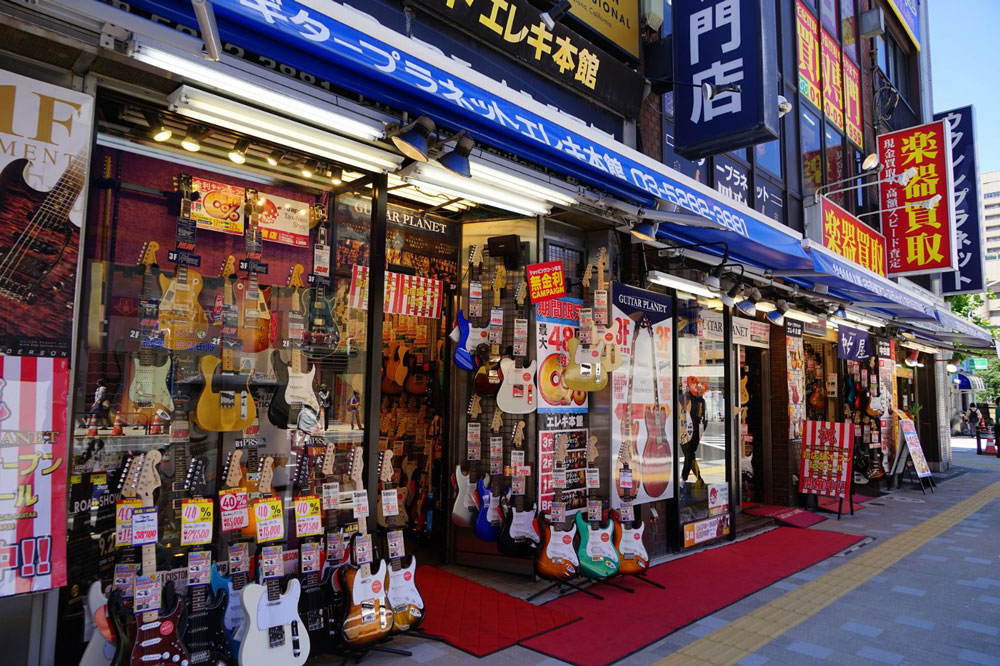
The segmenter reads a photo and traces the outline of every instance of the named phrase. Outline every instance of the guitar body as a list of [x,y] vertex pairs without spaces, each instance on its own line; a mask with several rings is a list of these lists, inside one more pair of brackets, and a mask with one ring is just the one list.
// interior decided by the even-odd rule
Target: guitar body
[[299,614],[303,621],[306,630],[310,638],[311,647],[318,652],[325,652],[331,650],[334,646],[331,634],[331,623],[328,615],[332,605],[332,589],[320,581],[313,585],[303,583],[301,597],[299,603]]
[[[244,429],[253,424],[256,418],[256,406],[249,389],[249,377],[244,374],[215,374],[220,362],[218,357],[207,355],[201,358],[200,367],[205,384],[196,404],[195,421],[201,429],[211,432],[230,432]],[[233,391],[233,404],[229,406],[222,406],[222,391]]]
[[540,516],[538,521],[541,533],[541,542],[538,549],[535,564],[535,571],[539,577],[552,580],[563,580],[571,578],[577,574],[579,566],[579,560],[573,544],[577,529],[575,523],[570,529],[565,531],[555,530],[544,516]]
[[191,350],[208,339],[208,324],[206,315],[198,300],[203,284],[202,276],[194,271],[188,270],[186,280],[182,282],[175,277],[170,279],[160,272],[159,282],[163,295],[159,303],[158,318],[158,331],[163,334],[163,347],[172,350]]
[[132,360],[127,380],[128,390],[121,405],[122,416],[128,425],[145,426],[152,423],[157,412],[173,413],[174,403],[168,385],[171,366],[169,358],[165,359],[162,365],[145,365],[137,355]]
[[474,527],[476,537],[484,541],[496,541],[502,524],[502,515],[500,514],[499,497],[493,495],[483,478],[477,481],[476,492],[480,501],[480,507],[476,519]]
[[411,356],[408,372],[403,387],[406,394],[416,396],[423,396],[427,394],[429,380],[427,372],[422,367],[418,372],[417,367],[416,359]]
[[666,492],[671,478],[673,469],[672,454],[665,430],[665,407],[654,408],[646,407],[644,414],[647,436],[640,460],[642,483],[649,497],[658,498]]
[[599,391],[607,386],[610,374],[603,366],[601,360],[604,345],[591,346],[584,350],[578,338],[572,338],[566,342],[569,361],[563,375],[563,384],[571,390],[590,392]]
[[[301,587],[298,579],[290,579],[286,591],[274,602],[269,601],[265,586],[253,583],[249,584],[243,589],[241,601],[244,615],[243,623],[246,628],[239,649],[239,666],[302,666],[310,654],[310,639],[298,615],[298,605]],[[280,628],[284,640],[271,642],[269,628],[265,623]]]
[[416,629],[424,619],[424,602],[415,584],[416,558],[411,556],[409,565],[395,571],[390,565],[388,573],[389,578],[387,594],[388,601],[394,617],[393,626],[393,633],[400,633]]
[[514,505],[507,505],[503,524],[497,539],[499,552],[508,557],[524,558],[533,556],[541,539],[537,526],[535,509],[519,511]]
[[499,369],[503,362],[498,363],[491,360],[482,364],[476,372],[473,383],[474,389],[476,394],[483,397],[489,397],[496,396],[501,388],[502,377]]
[[264,351],[270,347],[270,338],[271,316],[265,296],[264,289],[258,286],[256,299],[249,298],[247,285],[241,281],[236,283],[236,296],[239,315],[239,338],[242,344],[243,351],[253,353]]
[[241,603],[242,589],[236,590],[233,585],[231,576],[222,576],[219,572],[217,563],[212,565],[210,582],[213,592],[217,595],[225,595],[225,607],[222,616],[222,626],[231,648],[231,654],[238,655],[243,615]]
[[857,399],[857,385],[853,377],[849,372],[845,380],[845,402],[848,406],[853,408]]
[[690,400],[681,400],[678,412],[678,432],[681,445],[687,444],[694,437],[694,423],[691,417],[690,410]]
[[457,339],[454,340],[456,344],[454,355],[455,364],[460,368],[468,371],[475,370],[477,366],[475,355],[475,351],[479,344],[488,343],[488,329],[474,327],[465,317],[463,311],[459,310],[457,314]]
[[189,592],[188,609],[183,637],[183,641],[189,652],[191,665],[203,664],[235,666],[235,659],[231,644],[224,628],[225,617],[228,604],[228,593],[223,589],[214,595],[209,595],[208,604],[205,610],[195,611],[191,606]]
[[267,416],[270,423],[279,429],[287,429],[290,418],[290,407],[285,398],[285,392],[289,379],[289,367],[281,358],[279,350],[275,349],[271,353],[271,360],[277,384],[272,398],[268,407]]
[[[408,499],[409,491],[407,487],[396,487],[397,499],[397,505],[399,512],[396,517],[400,528],[405,527],[407,515],[405,511],[405,505]],[[380,527],[385,528],[389,527],[388,517],[384,515],[381,494],[377,497],[376,508],[376,522]]]
[[626,526],[616,519],[613,520],[614,528],[614,545],[620,557],[619,566],[619,573],[626,575],[639,575],[648,569],[649,556],[643,542],[643,536],[646,524],[637,520],[638,527]]
[[111,660],[111,666],[128,666],[135,637],[136,629],[136,618],[130,606],[126,604],[119,590],[113,590],[108,597],[108,612],[116,637],[114,655]]
[[457,487],[455,503],[452,510],[452,521],[456,526],[468,528],[474,524],[473,511],[477,514],[480,504],[478,496],[475,491],[475,487],[470,482],[469,473],[463,471],[460,466],[456,466],[455,478]]
[[827,398],[822,386],[818,383],[816,383],[808,399],[809,406],[816,410],[826,410]]
[[[49,339],[65,336],[73,306],[79,246],[79,229],[67,218],[50,220],[45,224],[32,224],[32,218],[50,197],[66,196],[64,191],[39,192],[26,183],[24,176],[31,161],[23,158],[10,161],[0,173],[0,261],[5,267],[0,279],[0,302],[4,315],[4,333],[11,336],[38,337]],[[31,237],[39,245],[25,249],[23,241],[18,246],[18,235],[26,232],[31,227]],[[5,262],[9,252],[17,246],[22,259],[8,268]]]
[[606,578],[618,572],[619,564],[619,556],[613,542],[614,522],[609,520],[603,527],[595,527],[583,518],[584,511],[580,511],[576,515],[575,520],[576,528],[580,536],[577,552],[581,574],[587,578],[600,579]]
[[103,592],[101,581],[96,581],[89,586],[87,600],[88,610],[93,617],[95,628],[80,661],[78,666],[110,666],[111,661],[115,654],[114,630],[108,609],[108,602]]
[[182,662],[190,662],[188,651],[180,639],[179,633],[184,621],[184,610],[179,598],[171,611],[165,615],[158,615],[153,622],[143,623],[141,613],[136,619],[136,633],[129,660],[129,666],[175,666]]
[[361,574],[361,567],[344,567],[343,572],[343,586],[348,595],[342,629],[343,640],[351,646],[364,646],[379,641],[390,633],[393,627],[394,615],[386,596],[387,577],[386,564],[381,561],[378,570],[366,576]]
[[306,329],[304,333],[302,349],[309,358],[324,358],[333,354],[339,345],[341,334],[334,313],[333,298],[326,296],[324,288],[322,295],[318,289],[313,289],[306,292],[305,298],[306,316]]
[[319,403],[313,388],[313,382],[316,370],[315,365],[306,372],[296,372],[289,365],[288,372],[288,381],[284,391],[284,398],[287,405],[308,405],[314,412],[319,413]]
[[534,377],[537,362],[533,360],[526,368],[517,368],[513,359],[504,358],[500,362],[500,373],[502,377],[502,382],[498,389],[496,396],[497,405],[504,413],[515,414],[527,414],[537,410],[537,399],[535,395]]

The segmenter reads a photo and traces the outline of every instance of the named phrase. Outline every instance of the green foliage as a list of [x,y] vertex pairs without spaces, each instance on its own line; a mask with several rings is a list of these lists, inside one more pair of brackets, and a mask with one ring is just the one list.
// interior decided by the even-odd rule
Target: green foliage
[[[952,311],[957,314],[970,320],[977,325],[985,327],[990,325],[989,320],[978,314],[979,311],[985,303],[984,298],[982,294],[964,294],[945,297],[951,305]],[[986,294],[990,298],[995,298],[995,296],[991,291]],[[993,332],[994,338],[997,332]]]
[[975,373],[984,381],[986,390],[977,392],[977,400],[989,400],[992,404],[997,396],[1000,396],[1000,359],[991,357],[988,361],[988,366],[986,370],[980,370]]

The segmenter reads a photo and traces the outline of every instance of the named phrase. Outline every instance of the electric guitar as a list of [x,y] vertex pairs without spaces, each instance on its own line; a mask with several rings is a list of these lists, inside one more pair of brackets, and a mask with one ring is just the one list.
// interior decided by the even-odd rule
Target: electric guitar
[[259,263],[262,253],[262,238],[258,223],[259,212],[261,208],[261,198],[256,190],[246,189],[244,206],[246,225],[245,239],[247,270],[248,276],[246,282],[240,281],[236,282],[236,292],[239,317],[239,336],[243,352],[254,353],[266,350],[270,345],[270,335],[271,317],[264,291],[259,285],[258,276]]
[[[500,388],[502,379],[499,369],[500,355],[499,344],[488,344],[481,342],[476,349],[476,354],[481,362],[475,375],[473,384],[476,394],[486,397],[496,396]],[[503,264],[498,264],[495,269],[492,284],[492,309],[500,308],[501,303],[501,290],[506,286],[506,270]]]
[[[596,263],[597,284],[594,294],[594,310],[595,324],[592,336],[593,343],[603,343],[600,349],[600,363],[605,371],[613,371],[619,368],[623,360],[619,347],[615,340],[615,336],[610,326],[604,326],[600,324],[600,318],[603,309],[603,317],[607,319],[608,295],[608,284],[604,278],[607,268],[607,249],[602,247],[599,251]],[[587,277],[589,283],[589,271]]]
[[669,408],[664,405],[644,408],[644,419],[647,436],[640,459],[643,486],[650,497],[659,497],[666,491],[672,477],[673,465],[671,449],[666,432],[666,420]]
[[[198,299],[203,286],[203,280],[200,274],[190,269],[186,263],[181,262],[177,266],[173,278],[168,278],[162,273],[158,274],[162,296],[158,311],[158,328],[164,337],[163,345],[167,350],[184,350],[191,349],[206,341],[208,334],[208,320]],[[179,219],[191,219],[191,203],[194,195],[191,177],[182,173],[178,178],[176,185],[180,195],[180,210]]]
[[[325,641],[320,643],[320,649],[331,650],[339,645],[341,638],[341,622],[344,609],[345,597],[339,573],[342,568],[350,563],[350,550],[344,547],[345,529],[341,527],[339,518],[341,511],[338,507],[325,510],[324,522],[326,545],[326,552],[321,571],[321,582],[324,599],[327,605],[324,612],[327,622],[327,636]],[[320,473],[325,480],[330,480],[335,476],[336,444],[326,440],[320,466]],[[331,546],[331,541],[335,537],[342,543],[339,554]],[[340,507],[341,486],[338,480],[337,506]]]
[[827,399],[826,394],[821,383],[817,381],[814,383],[813,388],[808,399],[809,406],[815,410],[826,411]]
[[410,505],[410,517],[414,532],[433,532],[433,520],[435,509],[436,497],[432,477],[435,449],[440,440],[441,434],[441,415],[435,415],[431,422],[425,456],[425,468],[420,475],[413,502]]
[[[305,545],[312,544],[319,546],[319,536],[306,536],[301,538],[299,546],[300,577],[302,588],[298,609],[306,630],[309,634],[311,649],[321,653],[330,647],[330,625],[327,613],[329,606],[328,588],[322,584],[320,556],[312,563],[312,570],[306,571]],[[310,494],[311,457],[308,451],[309,447],[308,442],[302,452],[297,454],[298,463],[294,469],[293,485],[298,491],[300,496]]]
[[319,403],[312,386],[316,370],[315,366],[307,369],[308,362],[301,346],[303,328],[302,309],[300,291],[303,286],[301,281],[302,265],[296,265],[293,269],[289,284],[293,289],[291,310],[288,316],[288,336],[291,349],[290,363],[285,365],[278,350],[272,351],[272,360],[278,385],[268,410],[268,417],[271,423],[277,427],[285,429],[295,422],[294,417],[302,407],[308,407],[319,415]]
[[[480,461],[468,461],[468,471],[463,471],[461,464],[455,467],[456,498],[451,512],[452,522],[459,527],[472,527],[475,522],[473,513],[478,514],[481,503],[480,497],[476,491],[478,484]],[[477,420],[481,412],[481,398],[477,395],[473,395],[470,401],[468,412],[470,419]]]
[[[484,541],[497,541],[503,518],[500,508],[500,500],[499,489],[490,476],[486,475],[478,480],[476,484],[476,494],[478,495],[480,507],[475,522],[474,529],[476,537]],[[491,432],[498,432],[502,427],[502,412],[495,408],[490,428]]]
[[[587,578],[600,579],[606,578],[618,572],[620,557],[612,542],[614,523],[609,519],[602,525],[602,521],[588,521],[584,516],[585,510],[579,510],[574,518],[580,538],[577,550],[581,573]],[[587,457],[588,468],[597,460],[596,437],[592,436],[588,440]],[[593,490],[587,489],[588,500],[593,499]]]
[[[376,507],[376,523],[379,527],[388,528],[390,524],[387,517],[384,513],[381,493],[377,496]],[[410,426],[409,419],[404,418],[399,421],[392,439],[393,443],[403,438]],[[408,502],[409,490],[406,486],[397,486],[393,484],[397,497],[397,506],[402,507]],[[401,474],[401,470],[393,470],[393,477],[395,478],[397,474]]]
[[[475,370],[477,365],[474,353],[479,344],[486,342],[488,338],[488,328],[476,328],[465,318],[463,310],[460,309],[457,314],[457,326],[450,336],[455,344],[454,361],[459,368],[468,371]],[[473,269],[481,266],[483,255],[481,245],[473,245],[470,247],[469,264],[470,277]]]
[[104,593],[101,581],[97,580],[90,585],[87,596],[87,610],[90,614],[94,623],[94,630],[80,661],[78,666],[109,666],[115,653],[116,636],[108,610],[108,600]]
[[[224,300],[222,310],[221,358],[209,355],[203,356],[200,362],[200,370],[205,383],[196,405],[194,420],[201,429],[212,432],[230,432],[244,429],[255,421],[257,412],[255,403],[249,388],[250,375],[240,373],[236,358],[237,350],[241,344],[238,335],[238,314],[233,292],[233,283],[235,279],[235,258],[230,255],[223,268],[224,288]],[[221,372],[216,372],[221,362]]]
[[[243,617],[241,602],[242,591],[250,581],[249,572],[243,571],[234,573],[226,566],[226,575],[222,574],[218,563],[213,564],[210,584],[214,593],[219,596],[225,595],[225,610],[223,614],[223,628],[230,644],[231,654],[238,655]],[[236,448],[228,454],[222,477],[222,483],[227,489],[240,487],[243,476],[241,461],[244,451]],[[257,454],[254,447],[252,451]]]
[[[373,572],[370,560],[356,565],[342,568],[343,586],[347,593],[342,630],[344,642],[353,647],[361,647],[377,642],[389,634],[393,628],[394,614],[386,594],[386,588],[388,583],[387,568],[384,561],[380,561],[378,569]],[[363,448],[355,447],[353,454],[350,476],[356,491],[364,491],[362,474],[363,464]],[[359,518],[358,531],[353,538],[353,548],[356,561],[359,550],[358,545],[363,542],[370,544],[371,539],[367,530],[367,518]],[[392,468],[383,457],[380,467],[380,480],[385,484],[391,479]],[[374,548],[368,547],[367,558],[374,558]]]
[[[524,493],[513,494],[513,503],[510,502],[508,495],[504,496],[501,506],[504,517],[503,524],[497,540],[499,553],[509,557],[529,557],[534,554],[541,539],[537,525],[537,505],[533,505],[531,509],[525,509],[525,498]],[[522,453],[521,459],[523,460],[523,448],[525,421],[520,421],[515,427],[512,436],[513,448]],[[518,476],[511,451],[511,476]]]
[[[403,507],[400,502],[398,512],[390,518],[386,535],[386,553],[388,557],[388,584],[387,597],[394,616],[393,625],[393,633],[403,633],[417,628],[424,619],[424,602],[415,584],[416,556],[411,556],[408,564],[404,566],[405,550],[404,536],[399,517]],[[396,491],[390,474],[389,481],[383,483],[383,490]],[[390,447],[384,455],[390,468],[393,452]],[[393,554],[393,540],[400,552]]]
[[603,365],[602,359],[605,342],[602,340],[596,344],[589,347],[582,344],[579,338],[575,337],[566,341],[566,350],[568,362],[563,374],[563,383],[566,387],[575,391],[593,392],[602,390],[607,386],[610,374]]
[[[626,575],[639,575],[648,569],[649,556],[643,542],[645,522],[635,519],[633,503],[634,495],[631,488],[626,488],[621,498],[622,505],[614,519],[614,530],[613,539],[615,548],[619,555],[619,573]],[[619,459],[625,454],[626,450],[624,446],[619,450]]]
[[[136,633],[136,616],[132,611],[131,603],[127,601],[121,589],[113,589],[108,596],[106,610],[112,624],[114,641],[110,666],[129,666]],[[123,499],[136,499],[144,455],[140,454],[126,458],[119,476],[118,489]],[[116,562],[134,564],[135,548],[125,548],[120,560],[116,557]]]
[[[502,380],[496,395],[497,406],[505,413],[516,414],[527,414],[537,410],[537,400],[535,392],[534,378],[536,367],[536,361],[532,360],[528,366],[521,368],[516,367],[515,360],[508,358],[502,358],[499,363]],[[521,282],[518,286],[515,295],[515,300],[519,307],[523,306],[526,288],[525,283]]]
[[[542,578],[556,580],[564,580],[576,576],[580,563],[574,545],[577,527],[572,520],[570,528],[565,527],[565,518],[558,522],[551,522],[547,516],[540,515],[539,519],[541,538],[535,563],[535,573]],[[567,435],[561,434],[556,437],[556,465],[561,469],[565,470],[565,464]],[[563,504],[563,488],[556,488],[554,504]]]
[[[327,276],[315,275],[315,285],[306,296],[306,326],[303,336],[303,351],[310,359],[325,358],[333,354],[339,345],[341,334],[337,323],[336,308],[333,304],[333,299],[326,294],[331,280]],[[314,255],[324,247],[329,262],[329,249],[327,239],[327,224],[325,207],[317,204],[310,207],[313,224],[318,225],[317,240],[314,249]],[[314,256],[314,265],[318,262]]]

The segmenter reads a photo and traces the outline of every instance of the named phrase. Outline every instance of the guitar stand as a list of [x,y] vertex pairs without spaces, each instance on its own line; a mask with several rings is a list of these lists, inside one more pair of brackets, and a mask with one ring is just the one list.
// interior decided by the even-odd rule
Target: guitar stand
[[557,594],[561,595],[564,593],[562,589],[564,586],[589,595],[599,600],[604,600],[604,598],[596,593],[584,587],[582,583],[576,583],[569,580],[558,580],[551,583],[550,585],[526,598],[526,602],[530,602],[553,589],[557,589]]
[[406,650],[381,646],[377,645],[373,645],[362,649],[352,649],[347,651],[340,665],[344,666],[353,658],[355,664],[360,664],[363,659],[371,652],[375,652],[393,654],[406,657],[412,657],[412,652]]
[[635,593],[634,589],[615,583],[613,579],[623,578],[620,574],[616,574],[604,579],[593,579],[592,585],[596,585],[600,584],[607,585],[616,589],[630,593]]
[[[648,576],[644,573],[642,574],[638,574],[627,576],[628,580],[639,580],[662,590],[667,590],[666,586],[659,583],[648,578]],[[627,577],[619,573],[616,577],[626,578]]]

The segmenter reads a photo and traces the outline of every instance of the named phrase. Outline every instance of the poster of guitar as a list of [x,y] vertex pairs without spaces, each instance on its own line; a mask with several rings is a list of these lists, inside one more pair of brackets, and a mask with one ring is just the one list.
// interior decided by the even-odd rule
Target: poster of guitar
[[610,328],[622,357],[621,365],[612,373],[611,418],[613,480],[618,492],[612,494],[613,507],[620,506],[625,486],[631,485],[627,494],[635,505],[673,496],[673,470],[675,451],[673,439],[672,373],[673,363],[673,304],[670,296],[613,282],[611,299]]
[[0,353],[21,356],[69,357],[78,258],[84,206],[92,128],[93,101],[90,96],[0,70],[0,182]]

